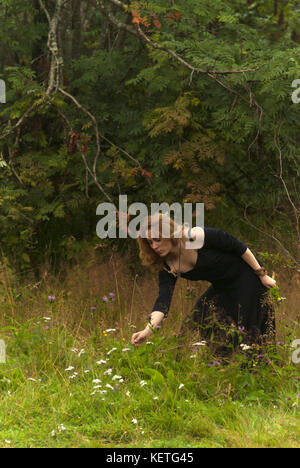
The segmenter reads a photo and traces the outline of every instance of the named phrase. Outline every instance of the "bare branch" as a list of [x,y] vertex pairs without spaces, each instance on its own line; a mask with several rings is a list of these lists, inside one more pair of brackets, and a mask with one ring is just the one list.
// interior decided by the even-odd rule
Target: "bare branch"
[[58,41],[58,34],[59,24],[62,19],[63,11],[64,5],[65,7],[66,0],[57,0],[54,13],[52,19],[44,4],[43,0],[39,0],[40,5],[44,12],[46,16],[49,23],[48,43],[47,43],[51,56],[51,63],[50,68],[48,88],[46,94],[49,95],[55,87],[56,89],[62,85],[63,67],[64,64],[62,54],[59,48]]
[[[224,75],[246,73],[257,71],[260,67],[257,67],[253,69],[220,71],[214,70],[205,70],[194,67],[175,52],[167,47],[161,46],[155,43],[144,33],[139,24],[132,26],[128,25],[117,19],[109,9],[105,6],[101,0],[96,0],[97,4],[103,13],[109,20],[113,24],[119,28],[124,29],[131,34],[139,38],[148,45],[153,48],[165,52],[191,71],[189,82],[189,86],[191,84],[194,72],[206,75],[232,94],[236,95],[243,101],[249,103],[246,99],[234,90],[227,86],[213,75]],[[254,144],[258,137],[263,115],[263,108],[255,101],[250,89],[250,107],[255,106],[259,114],[258,130],[255,138],[248,148],[248,156],[250,153],[250,147]],[[108,0],[112,3],[127,12],[129,10],[127,6],[119,0]]]
[[287,196],[289,202],[294,212],[295,221],[296,225],[296,229],[298,240],[298,248],[300,248],[300,231],[299,227],[300,211],[296,206],[292,199],[284,179],[283,176],[283,172],[282,153],[278,142],[278,138],[280,130],[280,124],[282,123],[279,123],[278,130],[278,134],[276,134],[276,129],[275,127],[274,134],[274,143],[278,151],[279,157],[279,162],[280,170],[279,175],[275,175],[280,181],[283,186],[285,192]]
[[57,90],[63,94],[73,101],[76,106],[88,116],[91,120],[93,124],[95,132],[96,140],[96,144],[97,150],[95,158],[94,157],[93,172],[95,175],[96,171],[96,165],[101,153],[100,138],[98,127],[98,125],[95,117],[83,106],[79,103],[75,97],[65,91],[61,88]]
[[44,12],[47,18],[49,24],[49,26],[51,22],[51,18],[48,11],[45,6],[43,2],[43,0],[39,0],[39,3],[41,8]]
[[58,27],[62,17],[63,9],[66,0],[57,0],[55,10],[52,19],[44,4],[43,0],[39,0],[40,5],[46,16],[49,23],[48,46],[51,56],[51,63],[50,67],[48,87],[44,96],[29,107],[29,108],[12,128],[0,136],[0,141],[6,138],[20,128],[28,117],[38,108],[49,101],[53,89],[61,85],[63,65],[63,60],[59,50],[57,37],[58,35]]
[[[57,90],[66,96],[73,101],[76,106],[87,115],[92,120],[95,132],[96,138],[97,151],[96,155],[94,159],[93,168],[93,172],[96,177],[96,170],[97,162],[100,156],[101,151],[100,142],[100,137],[106,141],[110,144],[115,147],[129,158],[136,163],[140,170],[143,171],[142,167],[138,160],[137,160],[127,152],[123,149],[119,147],[112,142],[106,137],[100,135],[96,118],[81,104],[80,104],[76,98],[61,88]],[[149,180],[147,179],[148,183],[150,184]]]
[[[218,74],[222,75],[243,73],[257,71],[259,67],[253,69],[239,70],[229,70],[225,71],[209,70],[205,70],[194,67],[172,50],[166,47],[158,45],[151,40],[142,30],[139,24],[135,24],[134,26],[130,26],[122,22],[115,17],[109,9],[107,9],[101,0],[96,0],[97,5],[99,6],[102,12],[106,15],[109,20],[119,28],[126,29],[129,33],[134,35],[142,39],[142,40],[153,48],[163,51],[174,58],[190,70],[194,72],[205,74]],[[128,12],[128,8],[125,4],[118,0],[108,0],[112,3],[123,9],[124,11]]]
[[259,232],[271,238],[277,242],[280,246],[282,249],[287,255],[294,263],[297,267],[300,267],[300,264],[284,246],[273,234],[270,234],[264,231],[256,226],[250,221],[249,220],[247,216],[247,210],[248,206],[246,206],[244,210],[244,217],[246,221],[242,220],[244,222],[252,227]]
[[[94,181],[96,185],[106,198],[112,203],[113,203],[113,201],[110,196],[106,193],[102,186],[99,182],[97,178],[96,172],[93,167],[93,170],[91,170],[87,162],[86,157],[84,153],[81,149],[78,143],[77,144],[77,148],[80,153],[86,169],[86,174],[89,173]],[[67,124],[70,130],[73,131],[73,128],[69,120],[66,116],[60,109],[56,108],[59,114]],[[71,98],[76,99],[75,98],[67,93],[66,94]],[[86,186],[86,194],[88,195],[87,189],[87,185]],[[86,179],[86,185],[87,181]]]

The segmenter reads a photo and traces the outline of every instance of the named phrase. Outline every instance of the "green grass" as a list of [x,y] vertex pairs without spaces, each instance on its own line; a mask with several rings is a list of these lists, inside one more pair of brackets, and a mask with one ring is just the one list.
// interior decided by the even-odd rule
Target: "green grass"
[[[175,336],[164,336],[161,330],[150,338],[151,342],[135,349],[129,344],[132,331],[130,324],[124,329],[103,333],[99,326],[82,337],[71,328],[54,320],[54,313],[49,321],[38,317],[23,322],[10,320],[10,330],[2,328],[1,338],[5,337],[7,348],[7,362],[0,365],[0,447],[167,447],[300,447],[300,428],[299,423],[300,391],[299,366],[291,362],[291,349],[288,342],[283,346],[269,346],[263,358],[256,358],[258,351],[252,350],[255,367],[243,369],[242,364],[246,359],[246,352],[236,352],[229,361],[222,360],[218,366],[208,366],[215,360],[207,346],[197,348],[188,342],[179,362],[175,360],[177,340]],[[123,382],[112,378],[116,375],[122,377]],[[97,384],[92,381],[96,379],[102,380]],[[111,374],[104,373],[111,368]],[[74,369],[66,371],[71,365]]]

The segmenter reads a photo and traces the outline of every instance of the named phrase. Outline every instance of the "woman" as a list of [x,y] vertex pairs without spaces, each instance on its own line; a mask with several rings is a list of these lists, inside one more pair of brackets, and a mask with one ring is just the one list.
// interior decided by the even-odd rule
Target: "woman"
[[[141,231],[138,241],[142,263],[146,266],[158,271],[159,287],[159,293],[152,310],[150,323],[144,329],[132,335],[131,343],[136,346],[148,338],[156,327],[167,317],[174,289],[178,276],[192,281],[203,280],[208,281],[212,284],[198,300],[183,325],[182,330],[186,328],[188,321],[192,320],[194,324],[204,324],[212,306],[220,311],[223,316],[231,319],[247,333],[248,341],[253,343],[257,341],[269,332],[270,323],[274,329],[274,319],[273,308],[268,298],[268,289],[276,285],[276,281],[270,277],[247,246],[239,240],[227,233],[211,227],[196,227],[188,230],[183,226],[178,226],[166,215],[160,214],[155,218],[148,216],[146,225]],[[169,238],[162,236],[164,223],[170,223],[170,234]],[[176,237],[179,228],[181,238]],[[191,248],[193,240],[197,248]]]

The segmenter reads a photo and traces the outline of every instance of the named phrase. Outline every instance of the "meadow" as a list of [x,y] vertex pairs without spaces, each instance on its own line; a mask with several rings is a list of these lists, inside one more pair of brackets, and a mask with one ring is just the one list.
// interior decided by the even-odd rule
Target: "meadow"
[[[161,329],[155,331],[147,343],[135,348],[129,343],[132,333],[144,327],[156,293],[156,277],[134,275],[123,260],[113,255],[108,263],[99,263],[93,254],[62,275],[52,276],[45,271],[41,281],[22,283],[14,276],[8,265],[2,262],[0,339],[4,339],[6,344],[6,362],[0,364],[0,447],[74,447],[99,448],[118,447],[193,448],[300,447],[299,409],[300,405],[300,364],[293,363],[291,343],[300,336],[298,311],[299,285],[285,274],[278,278],[279,290],[274,296],[277,322],[277,336],[263,350],[241,346],[227,358],[215,356],[211,344],[196,335],[188,336],[177,360],[178,334],[183,317],[206,285],[200,284],[192,285],[180,279],[173,300],[171,310]],[[239,331],[239,342],[243,345],[243,331]]]

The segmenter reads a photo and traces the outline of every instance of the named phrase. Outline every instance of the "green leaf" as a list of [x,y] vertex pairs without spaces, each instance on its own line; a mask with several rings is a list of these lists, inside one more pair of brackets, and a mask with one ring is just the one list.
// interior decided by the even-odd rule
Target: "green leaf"
[[160,385],[164,385],[165,383],[165,378],[160,372],[155,369],[149,368],[145,368],[141,370],[147,375],[150,376],[154,384]]

